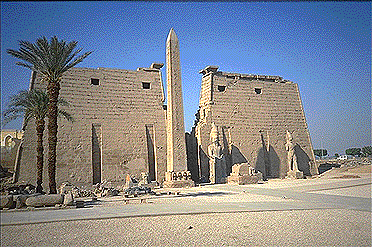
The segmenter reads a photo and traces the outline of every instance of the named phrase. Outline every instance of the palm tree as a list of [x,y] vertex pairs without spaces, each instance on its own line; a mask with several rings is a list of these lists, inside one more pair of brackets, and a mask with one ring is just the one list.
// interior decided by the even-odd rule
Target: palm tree
[[[38,89],[34,89],[29,91],[21,91],[17,94],[11,97],[10,102],[7,109],[3,113],[4,118],[3,125],[5,125],[11,121],[16,119],[20,117],[24,117],[24,123],[26,126],[30,119],[35,119],[36,126],[37,140],[37,192],[40,193],[43,191],[42,185],[43,163],[43,150],[44,152],[43,143],[43,137],[45,126],[45,118],[47,114],[48,110],[48,104],[49,100],[46,92]],[[72,118],[70,114],[63,110],[58,110],[59,116],[62,116],[68,120],[72,122]],[[68,103],[62,99],[59,99],[58,103],[59,105],[68,106]]]
[[58,100],[62,75],[71,68],[84,60],[92,52],[87,52],[79,56],[81,49],[74,51],[78,42],[74,41],[67,43],[61,39],[60,42],[55,35],[50,42],[44,37],[38,38],[34,44],[27,41],[19,41],[20,47],[19,51],[8,49],[7,52],[11,55],[24,61],[15,63],[30,69],[42,75],[42,81],[47,82],[47,92],[49,100],[48,111],[48,141],[49,145],[48,162],[49,187],[51,195],[57,193],[55,177],[56,171],[56,156],[57,134],[58,126],[57,124],[58,108],[57,104]]

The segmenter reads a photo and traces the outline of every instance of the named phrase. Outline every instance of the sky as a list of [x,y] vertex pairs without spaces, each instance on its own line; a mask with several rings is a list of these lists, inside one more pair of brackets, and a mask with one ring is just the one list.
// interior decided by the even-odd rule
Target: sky
[[[193,124],[198,106],[202,75],[197,72],[209,65],[217,65],[220,71],[250,74],[277,75],[298,84],[303,105],[314,149],[325,148],[331,155],[345,153],[346,148],[371,146],[371,2],[232,2],[121,2],[97,2],[1,2],[1,112],[5,109],[11,96],[22,90],[28,89],[31,71],[15,64],[18,60],[6,53],[6,49],[19,49],[19,40],[35,42],[38,37],[44,36],[48,38],[54,36],[67,41],[78,40],[78,48],[94,52],[76,67],[94,68],[102,67],[134,70],[139,67],[149,67],[152,62],[165,62],[165,44],[170,28],[174,28],[180,42],[180,48],[185,124],[186,131],[190,131]],[[3,127],[7,129],[21,129],[22,120],[17,120]],[[162,73],[163,84],[166,82],[166,72],[163,66]]]

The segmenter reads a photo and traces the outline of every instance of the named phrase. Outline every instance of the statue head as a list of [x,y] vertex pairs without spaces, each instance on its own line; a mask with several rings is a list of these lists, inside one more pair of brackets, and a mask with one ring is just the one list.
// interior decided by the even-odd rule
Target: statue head
[[213,143],[219,140],[218,138],[219,132],[218,134],[218,129],[214,122],[213,121],[211,130],[210,135],[210,141]]

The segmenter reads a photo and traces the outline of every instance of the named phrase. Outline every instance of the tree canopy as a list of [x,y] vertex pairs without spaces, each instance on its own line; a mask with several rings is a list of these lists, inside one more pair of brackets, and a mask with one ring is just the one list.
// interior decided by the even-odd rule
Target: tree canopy
[[366,146],[361,149],[362,155],[363,156],[365,157],[370,156],[372,155],[372,146]]
[[350,149],[346,149],[345,152],[346,155],[359,156],[361,155],[361,148],[348,148]]
[[57,194],[55,175],[56,175],[56,158],[57,136],[58,126],[57,122],[58,112],[58,100],[60,88],[60,83],[64,72],[65,72],[84,60],[92,52],[87,52],[81,55],[78,55],[82,49],[75,50],[78,41],[73,41],[68,43],[53,36],[49,43],[46,37],[38,38],[35,43],[24,41],[19,41],[20,49],[18,50],[7,49],[7,53],[24,61],[15,63],[16,64],[30,69],[42,75],[42,81],[47,82],[47,92],[49,100],[48,105],[48,110],[47,114],[48,118],[48,142],[49,146],[48,153],[48,169],[50,194]]
[[329,152],[325,149],[315,149],[314,151],[314,155],[315,155],[319,157],[326,156],[328,153]]

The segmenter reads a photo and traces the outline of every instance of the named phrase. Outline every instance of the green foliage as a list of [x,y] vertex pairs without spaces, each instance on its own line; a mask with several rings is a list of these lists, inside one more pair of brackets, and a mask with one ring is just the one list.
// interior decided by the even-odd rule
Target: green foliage
[[339,156],[339,154],[337,153],[335,153],[335,157],[338,158]]
[[59,39],[54,35],[49,43],[46,37],[41,37],[36,40],[35,44],[27,41],[19,41],[20,48],[19,51],[7,49],[7,53],[24,61],[22,62],[17,62],[16,64],[30,69],[42,75],[44,80],[48,83],[52,81],[59,81],[63,73],[83,61],[83,59],[92,53],[90,51],[78,56],[81,51],[81,49],[74,51],[77,45],[77,41],[73,41],[69,43]]
[[[3,126],[16,119],[22,117],[23,117],[26,125],[30,119],[43,120],[47,117],[49,97],[45,91],[38,89],[33,89],[29,91],[24,90],[15,95],[10,98],[10,102],[7,108],[3,113],[4,120],[3,122]],[[58,112],[59,116],[65,117],[68,121],[74,121],[71,115],[65,111],[59,109]],[[57,105],[64,106],[69,106],[68,102],[60,98]]]
[[58,101],[61,79],[64,73],[82,61],[92,52],[87,52],[81,55],[77,55],[82,51],[79,49],[75,50],[78,42],[74,41],[67,43],[55,36],[51,38],[50,43],[48,41],[45,37],[38,38],[35,43],[24,41],[19,41],[20,49],[18,50],[7,49],[7,53],[24,61],[15,64],[31,69],[31,70],[41,75],[42,81],[47,82],[47,88],[49,101],[48,106],[48,131],[49,135],[48,140],[49,144],[48,167],[50,194],[57,194],[55,175],[56,169],[56,162],[57,132],[58,126],[57,122],[58,112]]
[[315,155],[319,157],[326,156],[328,153],[329,152],[325,149],[315,149],[314,151],[314,155]]
[[348,148],[350,149],[346,149],[345,153],[346,155],[359,156],[361,155],[361,148]]
[[372,146],[366,146],[361,149],[362,155],[363,157],[367,157],[372,155]]
[[10,102],[7,108],[3,113],[4,120],[3,125],[4,126],[10,122],[20,117],[24,117],[25,125],[31,119],[33,118],[37,120],[42,120],[46,117],[48,109],[48,97],[44,91],[38,90],[34,90],[28,91],[24,90],[15,95],[10,98]]

